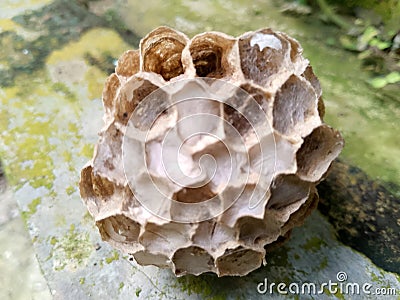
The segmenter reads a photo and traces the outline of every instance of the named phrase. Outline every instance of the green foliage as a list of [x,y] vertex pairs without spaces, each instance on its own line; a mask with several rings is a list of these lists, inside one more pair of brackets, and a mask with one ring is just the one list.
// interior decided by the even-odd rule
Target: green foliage
[[[371,72],[372,77],[368,84],[375,88],[382,88],[389,84],[399,84],[400,64],[400,0],[352,0],[348,1],[342,0],[309,0],[305,5],[314,5],[321,11],[325,18],[342,29],[342,33],[339,37],[339,45],[348,50],[359,53],[358,57],[362,60],[366,70]],[[338,45],[334,42],[331,42],[332,45]]]
[[373,11],[375,13],[382,18],[382,22],[384,23],[388,30],[398,30],[400,25],[400,1],[396,0],[352,0],[348,1],[342,0],[332,0],[328,3],[341,7],[345,7],[349,9],[361,8]]
[[387,84],[391,84],[400,83],[400,72],[392,72],[384,76],[372,78],[369,83],[375,88],[381,88],[387,85]]

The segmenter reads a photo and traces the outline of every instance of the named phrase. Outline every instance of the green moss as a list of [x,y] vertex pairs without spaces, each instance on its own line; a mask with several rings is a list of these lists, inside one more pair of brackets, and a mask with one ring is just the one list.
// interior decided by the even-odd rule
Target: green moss
[[[12,31],[8,30],[0,33],[0,44],[9,46],[0,53],[0,64],[6,67],[0,69],[0,86],[10,86],[17,82],[16,78],[21,73],[29,74],[43,67],[49,54],[55,49],[63,47],[68,42],[79,39],[81,35],[90,29],[101,26],[114,28],[125,40],[137,44],[139,40],[136,34],[121,25],[120,18],[111,18],[112,22],[110,20],[110,15],[106,15],[105,19],[92,13],[78,1],[55,0],[50,4],[45,6],[40,9],[13,17],[13,27],[16,25],[32,31],[41,33],[38,37],[32,40],[25,40],[23,36],[19,35]],[[74,100],[74,95],[61,86],[56,84],[55,89],[59,92],[64,93],[67,98]],[[111,47],[117,47],[122,43],[111,43]],[[29,49],[29,53],[24,53],[23,49]],[[99,48],[93,45],[94,49]]]
[[[73,159],[72,154],[70,150],[66,150],[62,153],[62,157],[64,160],[68,165],[68,170],[71,172],[76,172],[76,169],[74,165],[73,164]],[[81,137],[78,133],[79,131],[75,124],[68,123],[68,130],[70,134],[76,138],[80,139]]]
[[136,297],[139,297],[142,290],[139,286],[137,289],[136,287],[135,293]]
[[76,187],[70,186],[66,188],[66,191],[67,195],[71,195],[76,191]]
[[124,286],[124,282],[120,282],[118,290],[121,291],[122,290]]
[[[88,52],[84,55],[85,60],[92,66],[98,67],[97,68],[97,69],[103,72],[103,76],[106,74],[110,74],[114,72],[115,68],[115,61],[117,61],[118,57],[113,56],[110,52],[106,51],[106,52],[101,53],[97,56],[94,55]],[[99,78],[98,74],[94,74],[93,78],[98,81]],[[101,91],[101,90],[97,90],[96,93],[102,92]]]
[[373,272],[370,273],[371,279],[372,281],[376,283],[381,285],[382,283],[383,285],[382,277],[380,274],[379,276],[377,275]]
[[82,263],[82,261],[90,255],[91,251],[91,245],[89,241],[89,238],[87,234],[79,233],[75,230],[75,226],[71,225],[69,232],[62,242],[67,255],[67,258],[78,261],[78,263]]
[[72,224],[67,233],[63,237],[51,239],[50,243],[53,247],[51,254],[51,258],[55,261],[55,270],[63,270],[67,265],[71,268],[76,268],[83,264],[89,257],[94,249],[90,241],[88,233],[82,233],[77,231],[74,224]]
[[29,209],[26,211],[22,211],[22,217],[25,222],[27,222],[27,221],[31,216],[37,212],[37,208],[41,203],[41,198],[39,197],[34,199],[28,204],[27,208]]
[[66,219],[64,215],[57,215],[56,220],[56,226],[63,227],[66,225]]
[[197,277],[192,275],[188,275],[183,277],[178,278],[177,281],[179,283],[181,290],[189,295],[196,294],[201,295],[202,298],[210,299],[215,300],[221,300],[226,299],[226,293],[218,290],[213,288],[215,285],[215,276],[199,276]]
[[113,251],[113,255],[110,257],[105,258],[105,262],[108,264],[112,263],[114,261],[119,260],[119,252],[115,250]]
[[321,270],[325,269],[328,265],[328,258],[326,257],[324,257],[320,263],[319,265],[319,269]]
[[92,224],[94,223],[94,219],[93,218],[89,212],[89,211],[86,210],[85,214],[83,215],[82,222],[88,224]]
[[[50,121],[45,121],[43,122],[34,122],[30,124],[30,126],[25,128],[26,131],[25,132],[31,136],[33,136],[42,135],[43,133],[44,128],[49,128],[50,124]],[[32,113],[27,110],[25,110],[24,113],[24,118],[25,116],[28,120],[31,117]],[[42,114],[36,114],[35,117],[38,118],[46,118],[46,116]]]
[[290,268],[293,266],[292,265],[289,259],[289,250],[290,250],[287,245],[283,245],[283,246],[276,249],[272,252],[270,253],[269,258],[270,259],[269,263],[274,266],[281,266],[286,268]]
[[[13,155],[9,158],[10,152],[4,155],[8,161],[9,171],[12,176],[10,176],[10,183],[16,185],[22,181],[27,180],[33,188],[45,187],[51,189],[55,177],[53,173],[54,166],[51,157],[47,154],[56,148],[48,142],[48,137],[55,128],[51,121],[45,119],[49,118],[42,113],[32,113],[31,107],[34,106],[34,101],[31,96],[22,100],[18,98],[8,105],[4,102],[4,108],[0,108],[8,113],[8,118],[20,120],[22,115],[24,123],[19,126],[9,130],[6,123],[0,122],[0,128],[5,145],[11,147]],[[16,97],[13,90],[4,89],[6,96],[8,95]],[[16,107],[22,102],[25,104],[22,108]]]
[[79,283],[82,285],[85,283],[85,279],[86,278],[82,277],[79,279]]
[[86,144],[82,146],[80,153],[83,156],[89,158],[91,158],[93,155],[94,148],[93,145],[90,144]]
[[32,215],[33,214],[37,212],[37,207],[41,202],[41,198],[39,197],[31,201],[31,202],[28,206],[29,211]]
[[307,241],[306,244],[303,245],[303,248],[308,251],[315,251],[313,252],[320,250],[322,246],[326,246],[327,245],[326,242],[321,239],[316,237],[313,237]]
[[342,293],[339,292],[341,291],[337,291],[334,295],[337,299],[344,300],[346,299]]
[[85,82],[87,82],[88,94],[89,100],[92,100],[97,99],[101,97],[104,84],[104,79],[106,75],[111,73],[105,73],[102,71],[97,67],[91,66],[88,70],[85,75]]
[[[79,131],[79,130],[78,126],[74,123],[70,122],[68,125],[68,131],[72,132],[73,133],[78,133]],[[69,162],[72,158],[72,157],[69,151],[67,151],[63,154],[66,155],[66,158]]]
[[53,246],[57,244],[58,243],[58,239],[55,237],[51,237],[50,242],[51,245]]
[[70,101],[77,101],[76,95],[64,84],[60,82],[57,82],[53,84],[52,87],[55,92],[59,93],[63,96]]
[[325,287],[323,288],[324,294],[325,294],[329,296],[332,296],[332,294],[329,290],[329,289]]

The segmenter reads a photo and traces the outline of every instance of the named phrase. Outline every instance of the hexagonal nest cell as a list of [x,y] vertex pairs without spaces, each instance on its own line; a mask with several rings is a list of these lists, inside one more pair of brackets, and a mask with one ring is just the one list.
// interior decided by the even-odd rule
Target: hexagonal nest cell
[[[107,79],[103,92],[104,122],[93,158],[81,171],[80,193],[104,240],[125,253],[131,254],[139,264],[169,268],[178,276],[211,272],[221,276],[231,275],[242,276],[256,269],[267,260],[266,251],[286,240],[292,228],[301,224],[319,202],[315,186],[325,177],[332,162],[342,150],[344,143],[340,133],[323,123],[324,108],[321,87],[298,42],[285,34],[268,28],[233,37],[217,32],[205,32],[190,39],[184,34],[167,27],[159,27],[142,39],[138,50],[129,50],[122,55],[113,74]],[[223,102],[197,93],[210,93],[212,89]],[[170,102],[174,98],[193,98],[195,102]],[[210,119],[194,119],[198,113],[205,113]],[[159,202],[157,191],[163,194],[168,201]],[[138,142],[143,131],[148,133],[144,142]],[[152,203],[148,208],[142,200],[143,196]],[[175,181],[185,177],[186,183],[180,185]],[[197,130],[202,134],[193,134]]]

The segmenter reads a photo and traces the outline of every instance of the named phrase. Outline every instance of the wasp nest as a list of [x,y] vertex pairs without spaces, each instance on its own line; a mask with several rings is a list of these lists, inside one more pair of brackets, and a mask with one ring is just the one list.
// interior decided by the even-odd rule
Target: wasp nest
[[213,272],[219,275],[245,275],[265,262],[266,250],[282,241],[294,226],[300,225],[316,205],[318,198],[315,186],[326,174],[331,163],[339,154],[343,146],[343,140],[338,132],[322,122],[324,110],[319,82],[307,60],[302,55],[302,48],[296,40],[282,33],[267,29],[246,33],[236,38],[217,32],[206,32],[189,39],[184,34],[166,27],[160,27],[148,34],[140,43],[140,49],[125,52],[119,60],[115,72],[107,79],[103,93],[105,127],[101,131],[93,159],[82,169],[80,185],[81,196],[95,220],[103,239],[122,251],[131,254],[139,264],[170,268],[177,275]]

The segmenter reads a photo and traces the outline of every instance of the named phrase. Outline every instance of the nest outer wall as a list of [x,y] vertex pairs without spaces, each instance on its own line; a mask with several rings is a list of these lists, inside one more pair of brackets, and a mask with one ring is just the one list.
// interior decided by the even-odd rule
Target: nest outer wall
[[[138,50],[128,50],[120,58],[114,73],[108,77],[103,91],[104,117],[105,124],[99,135],[93,159],[81,170],[80,193],[104,240],[125,253],[131,254],[139,264],[170,268],[177,276],[212,272],[220,276],[232,275],[243,276],[256,269],[265,261],[266,250],[274,247],[287,237],[293,228],[300,225],[316,206],[318,196],[315,186],[324,179],[332,162],[342,150],[344,143],[340,133],[323,122],[324,109],[321,87],[307,59],[303,58],[301,44],[287,35],[268,28],[246,33],[236,38],[217,32],[205,32],[190,39],[182,33],[167,27],[159,27],[142,39]],[[200,187],[179,189],[165,181],[165,175],[160,171],[157,153],[159,145],[156,138],[146,143],[147,149],[131,150],[139,156],[146,150],[148,171],[163,184],[173,200],[165,210],[170,220],[150,213],[137,198],[140,192],[130,185],[125,170],[127,166],[122,147],[137,147],[125,136],[132,115],[144,99],[158,93],[158,99],[169,99],[175,95],[165,87],[175,82],[183,82],[179,90],[187,93],[207,85],[207,80],[195,87],[190,79],[205,78],[221,80],[239,88],[258,103],[270,123],[270,133],[253,144],[246,144],[249,161],[245,166],[250,174],[263,158],[260,153],[274,151],[274,171],[264,183],[267,191],[255,209],[248,209],[248,198],[257,188],[252,180],[241,185],[241,195],[228,205],[230,193],[235,193],[235,186],[227,184],[223,190],[220,183],[212,182]],[[221,118],[242,136],[251,136],[252,129],[240,113],[228,106],[204,101],[194,105],[177,105],[176,114],[186,115],[203,110]],[[227,208],[217,215],[194,222],[177,222],[185,213],[177,203],[199,203],[211,197],[218,197],[215,205]],[[220,143],[199,138],[198,142],[205,146],[190,153],[191,160],[208,152],[222,165],[228,160]],[[155,102],[145,107],[140,127],[164,104]],[[231,100],[245,112],[252,109],[242,98],[230,93]],[[131,167],[136,169],[139,178],[143,166],[133,161]],[[238,154],[237,164],[243,162]],[[245,143],[252,143],[252,138],[248,138]],[[154,135],[166,134],[158,131]],[[164,120],[170,122],[173,116]]]

